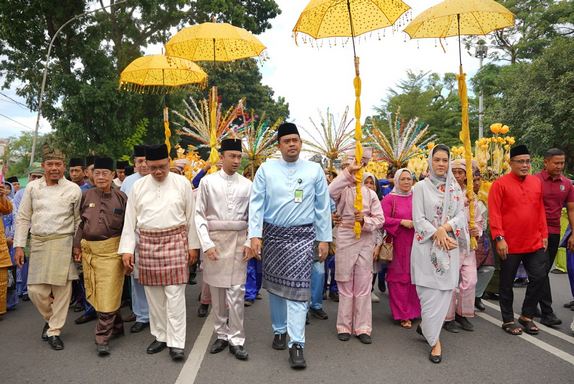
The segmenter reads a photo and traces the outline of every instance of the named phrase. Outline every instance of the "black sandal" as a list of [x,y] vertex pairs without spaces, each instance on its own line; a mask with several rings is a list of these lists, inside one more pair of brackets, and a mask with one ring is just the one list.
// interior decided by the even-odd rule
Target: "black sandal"
[[517,336],[522,334],[523,328],[518,325],[514,322],[511,322],[507,323],[503,323],[502,325],[502,329],[509,334]]
[[531,335],[536,335],[539,333],[539,329],[536,325],[533,320],[521,318],[519,318],[518,321],[524,328],[525,332]]

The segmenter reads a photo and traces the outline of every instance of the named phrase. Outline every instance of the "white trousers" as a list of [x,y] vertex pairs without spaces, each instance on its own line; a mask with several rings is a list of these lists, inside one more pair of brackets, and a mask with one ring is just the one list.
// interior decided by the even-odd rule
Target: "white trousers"
[[149,307],[151,335],[155,336],[157,341],[166,342],[168,347],[181,348],[185,348],[186,330],[186,319],[185,284],[180,285],[160,286],[144,286],[145,291]]
[[219,288],[210,285],[212,312],[214,316],[214,327],[218,339],[227,340],[231,345],[240,346],[244,345],[245,341],[244,322],[244,307],[245,285],[236,285],[229,288]]

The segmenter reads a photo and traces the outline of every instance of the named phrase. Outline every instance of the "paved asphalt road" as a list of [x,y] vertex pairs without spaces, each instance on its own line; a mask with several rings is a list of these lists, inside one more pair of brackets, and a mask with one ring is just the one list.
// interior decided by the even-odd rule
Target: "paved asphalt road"
[[[524,383],[565,384],[574,382],[574,337],[570,327],[574,313],[562,305],[571,299],[566,275],[551,275],[556,313],[565,323],[554,330],[544,329],[539,336],[511,336],[501,331],[497,302],[492,302],[485,313],[474,319],[475,331],[456,334],[442,333],[444,360],[441,365],[433,365],[427,359],[429,347],[413,330],[403,330],[391,320],[386,293],[382,295],[381,303],[373,304],[373,345],[362,345],[356,338],[346,342],[337,341],[335,327],[337,304],[328,300],[324,304],[329,320],[312,319],[307,328],[307,344],[305,350],[308,366],[305,371],[292,371],[288,365],[288,352],[271,350],[272,337],[266,295],[246,310],[247,348],[250,354],[249,362],[240,362],[226,351],[216,355],[209,354],[208,350],[212,340],[212,318],[201,319],[196,316],[198,285],[187,287],[187,330],[186,363],[175,363],[170,360],[167,350],[157,355],[147,355],[144,351],[153,338],[147,331],[137,334],[126,333],[125,337],[111,341],[112,355],[105,358],[97,358],[93,338],[94,322],[77,326],[73,321],[79,314],[71,312],[62,334],[65,345],[64,351],[53,351],[40,338],[43,321],[30,302],[22,303],[0,322],[0,384],[33,383],[123,384],[168,383],[204,384],[267,383],[459,383]],[[524,289],[515,289],[515,312],[519,311]]]

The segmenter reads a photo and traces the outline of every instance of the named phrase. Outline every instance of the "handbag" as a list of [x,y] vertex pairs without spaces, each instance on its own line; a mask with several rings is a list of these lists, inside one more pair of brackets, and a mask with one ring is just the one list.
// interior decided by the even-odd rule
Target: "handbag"
[[[393,258],[393,245],[392,236],[386,235],[383,240],[383,242],[381,245],[377,259],[378,261],[388,263],[392,262]],[[391,213],[391,217],[394,217],[396,206],[396,201],[393,197],[393,204]]]

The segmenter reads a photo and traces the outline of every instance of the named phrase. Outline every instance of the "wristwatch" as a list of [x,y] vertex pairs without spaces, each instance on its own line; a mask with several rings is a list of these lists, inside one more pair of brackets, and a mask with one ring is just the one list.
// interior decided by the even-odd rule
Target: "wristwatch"
[[505,239],[503,236],[499,235],[500,236],[496,236],[495,240],[497,241],[495,242],[499,242]]

